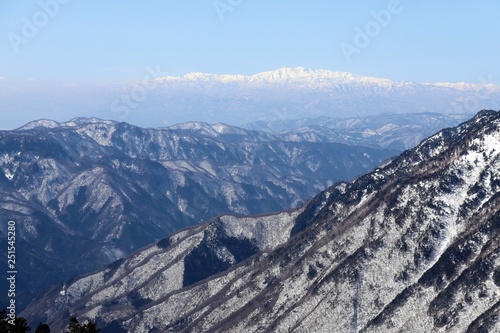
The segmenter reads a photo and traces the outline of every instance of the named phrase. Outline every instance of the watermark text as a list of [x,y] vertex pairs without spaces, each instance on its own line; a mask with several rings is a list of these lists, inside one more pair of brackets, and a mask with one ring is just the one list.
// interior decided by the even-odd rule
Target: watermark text
[[232,12],[236,7],[240,6],[243,2],[243,0],[214,0],[212,4],[218,16],[221,21],[224,21],[224,16],[225,16],[227,12]]
[[40,0],[38,3],[40,10],[36,11],[30,18],[23,16],[21,19],[22,25],[20,29],[20,33],[10,32],[6,35],[15,53],[19,53],[21,45],[24,45],[37,36],[40,30],[44,28],[50,21],[53,18],[60,12],[61,5],[65,5],[72,0]]
[[7,244],[7,273],[8,289],[7,294],[9,301],[7,308],[7,322],[11,325],[15,325],[16,315],[16,276],[17,272],[16,267],[16,225],[15,221],[9,221],[7,224]]
[[388,8],[377,11],[374,10],[370,11],[370,16],[374,19],[367,22],[363,27],[355,26],[354,29],[355,34],[351,43],[345,42],[341,42],[339,46],[345,58],[348,62],[352,62],[353,55],[361,53],[363,49],[367,48],[369,46],[373,39],[380,35],[384,28],[388,27],[394,16],[401,14],[404,8],[399,0],[390,0],[387,5]]

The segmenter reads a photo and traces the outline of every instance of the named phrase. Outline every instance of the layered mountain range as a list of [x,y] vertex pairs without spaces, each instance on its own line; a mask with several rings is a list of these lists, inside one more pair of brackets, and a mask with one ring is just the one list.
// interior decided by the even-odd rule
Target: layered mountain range
[[[337,181],[350,179],[371,169],[393,155],[396,151],[359,147],[327,142],[289,141],[284,136],[242,129],[222,124],[188,123],[165,129],[144,129],[124,123],[88,118],[78,118],[66,123],[44,120],[32,122],[17,130],[0,132],[0,220],[0,246],[6,246],[7,221],[16,221],[17,231],[18,309],[22,309],[34,296],[52,284],[64,281],[73,276],[100,268],[180,229],[206,220],[222,213],[255,215],[297,206]],[[7,304],[7,293],[0,295],[1,304]],[[5,269],[0,276],[5,278]]]
[[102,82],[90,83],[67,82],[61,83],[32,81],[20,82],[0,79],[0,101],[3,111],[17,116],[4,119],[2,125],[10,129],[42,116],[61,120],[83,116],[91,116],[122,121],[145,127],[165,126],[196,120],[210,123],[223,122],[239,126],[258,120],[266,122],[325,116],[335,118],[369,116],[385,113],[408,113],[431,112],[454,114],[474,113],[481,109],[496,108],[500,101],[500,86],[491,78],[478,78],[478,83],[421,83],[409,81],[396,81],[327,70],[313,70],[300,67],[294,68],[287,67],[252,75],[221,75],[201,73],[191,73],[181,76],[166,76],[161,68],[146,67],[144,71],[144,79],[131,82],[106,83]]
[[455,128],[445,129],[371,172],[352,181],[336,183],[300,207],[284,212],[254,217],[222,215],[196,226],[173,234],[104,269],[58,285],[30,305],[23,315],[35,320],[48,320],[55,329],[62,329],[70,316],[95,319],[105,332],[421,332],[496,332],[500,331],[500,145],[500,112],[483,111]]
[[281,134],[291,141],[335,142],[371,147],[396,149],[401,151],[415,147],[424,139],[436,133],[443,128],[453,127],[473,116],[473,114],[443,114],[426,112],[408,113],[403,114],[385,113],[374,116],[339,118],[325,117],[276,120],[272,121],[255,121],[244,125],[243,128]]

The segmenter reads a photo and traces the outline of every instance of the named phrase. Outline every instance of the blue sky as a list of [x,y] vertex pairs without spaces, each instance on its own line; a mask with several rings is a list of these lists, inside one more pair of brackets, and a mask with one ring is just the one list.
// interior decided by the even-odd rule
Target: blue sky
[[[431,1],[427,0],[351,1],[189,0],[105,1],[48,0],[30,1],[0,0],[0,76],[8,79],[65,80],[117,80],[142,79],[146,74],[146,68],[160,68],[164,74],[179,75],[195,71],[224,74],[253,74],[286,66],[345,71],[363,75],[424,82],[446,81],[479,83],[481,77],[492,77],[495,82],[499,80],[500,28],[498,21],[500,2],[494,0],[470,1]],[[36,28],[35,32],[25,27],[31,24]]]

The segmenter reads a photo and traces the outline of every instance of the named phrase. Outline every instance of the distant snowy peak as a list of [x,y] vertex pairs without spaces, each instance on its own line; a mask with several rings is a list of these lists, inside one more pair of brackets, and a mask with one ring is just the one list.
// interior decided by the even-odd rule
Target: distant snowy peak
[[320,85],[327,83],[334,84],[341,84],[357,82],[361,83],[384,84],[393,84],[394,81],[379,78],[360,76],[346,72],[339,72],[328,70],[313,70],[302,67],[291,68],[289,67],[284,67],[277,70],[264,72],[249,76],[239,75],[232,75],[228,74],[224,75],[200,73],[200,72],[189,73],[181,77],[171,76],[167,76],[155,79],[158,82],[166,83],[171,82],[184,82],[227,83],[256,84],[262,85],[265,84],[277,84],[306,83]]
[[[480,80],[477,84],[455,83],[422,83],[411,81],[397,81],[323,69],[314,70],[301,67],[284,67],[273,71],[268,71],[252,75],[223,75],[199,73],[190,73],[180,77],[169,76],[156,78],[148,86],[148,97],[140,107],[146,109],[158,108],[158,121],[169,125],[195,120],[209,123],[224,122],[240,126],[255,121],[283,121],[307,117],[316,118],[322,116],[341,118],[357,116],[371,116],[389,112],[399,114],[429,112],[452,114],[469,114],[481,109],[497,109],[500,104],[500,87],[490,78]],[[137,117],[137,122],[143,122],[145,117],[141,117],[139,113],[130,113],[130,117]],[[152,112],[148,111],[147,115],[151,118]]]
[[339,72],[321,69],[319,70],[313,70],[300,67],[292,68],[288,67],[284,67],[277,70],[260,73],[249,77],[250,80],[258,82],[258,81],[271,83],[276,82],[303,82],[318,83],[322,81],[327,81],[340,83],[356,82],[387,83],[392,82],[391,80],[371,77],[360,76],[346,72]]
[[440,82],[436,83],[420,83],[412,81],[395,81],[388,79],[357,75],[349,72],[343,72],[321,69],[315,70],[302,67],[283,67],[276,70],[264,72],[248,76],[227,74],[222,75],[197,72],[189,73],[182,76],[167,76],[154,79],[159,83],[189,83],[222,84],[263,85],[289,85],[293,84],[306,85],[309,87],[329,87],[352,84],[355,85],[373,85],[387,88],[396,87],[432,86],[455,89],[461,91],[466,91],[482,89],[492,92],[496,92],[500,91],[500,86],[491,82],[480,84]]

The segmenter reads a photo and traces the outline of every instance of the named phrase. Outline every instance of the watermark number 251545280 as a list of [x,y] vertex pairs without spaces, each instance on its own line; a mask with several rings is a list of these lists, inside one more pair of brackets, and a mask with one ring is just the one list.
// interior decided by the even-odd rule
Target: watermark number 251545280
[[17,272],[16,267],[16,225],[15,221],[9,221],[7,224],[7,273],[8,289],[7,294],[9,301],[7,308],[7,320],[9,324],[14,325],[16,317],[16,276]]

